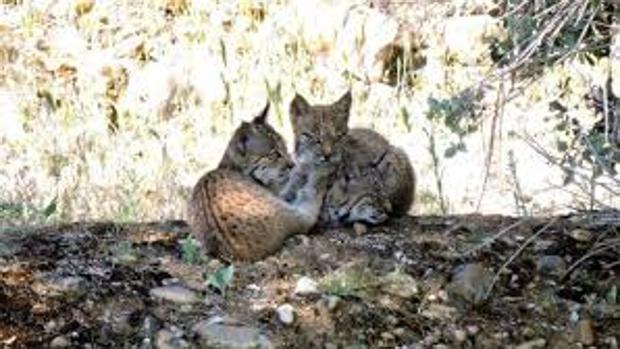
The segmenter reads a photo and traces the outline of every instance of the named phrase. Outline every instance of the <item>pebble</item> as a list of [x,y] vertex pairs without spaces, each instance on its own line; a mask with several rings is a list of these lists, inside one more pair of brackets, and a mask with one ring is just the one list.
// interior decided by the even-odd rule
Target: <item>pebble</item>
[[471,304],[478,305],[485,301],[487,297],[487,292],[491,284],[492,276],[488,270],[480,264],[476,263],[459,266],[453,276],[452,280],[447,287],[448,294],[453,298],[465,301]]
[[395,340],[395,335],[390,332],[382,332],[381,335],[382,340],[391,341]]
[[419,287],[417,281],[411,276],[405,272],[399,270],[395,270],[381,278],[382,290],[387,293],[398,297],[407,299],[416,296],[419,292]]
[[480,328],[476,325],[468,325],[467,327],[466,325],[466,330],[469,336],[475,336],[480,330]]
[[594,332],[591,320],[583,319],[578,322],[576,327],[574,331],[574,340],[583,344],[584,345],[589,346],[594,344]]
[[607,337],[604,341],[608,346],[609,349],[618,349],[618,342],[616,338],[612,336],[613,337]]
[[295,291],[294,289],[294,294],[303,296],[306,295],[317,294],[319,293],[318,289],[318,285],[316,281],[308,277],[303,276],[299,279],[296,284]]
[[562,257],[557,255],[544,255],[539,258],[537,262],[537,271],[542,274],[559,278],[559,277],[563,276],[567,268],[566,263]]
[[154,298],[156,298],[180,304],[190,304],[198,302],[200,300],[196,293],[182,286],[178,285],[170,285],[168,286],[157,287],[150,290],[150,295]]
[[326,300],[328,310],[333,311],[336,309],[340,302],[340,297],[332,295],[330,296],[328,296]]
[[531,340],[520,344],[514,349],[527,349],[544,348],[546,344],[546,340],[542,338]]
[[220,260],[213,258],[215,259],[211,259],[207,264],[207,268],[211,270],[217,270],[222,267],[222,264]]
[[569,236],[575,240],[575,241],[580,242],[586,243],[591,241],[593,236],[592,232],[582,229],[574,229],[569,232]]
[[284,324],[289,325],[293,323],[294,319],[294,310],[293,306],[287,303],[287,304],[280,305],[276,310],[277,315],[279,320]]
[[453,334],[455,342],[460,344],[461,343],[465,342],[467,338],[467,332],[461,329],[456,329]]
[[51,341],[50,346],[52,348],[66,348],[71,346],[71,344],[69,340],[64,336],[57,336]]
[[359,235],[363,235],[367,233],[368,231],[368,227],[364,224],[357,222],[356,221],[353,225],[353,229],[356,234]]
[[36,282],[33,286],[33,290],[38,293],[54,296],[59,296],[63,294],[72,295],[77,297],[85,292],[86,281],[82,277],[76,276],[69,276],[63,277],[53,276],[44,278],[41,282]]
[[178,330],[160,329],[155,335],[155,347],[159,349],[180,349],[189,348],[191,344],[182,338],[183,333]]
[[201,341],[202,347],[244,348],[254,348],[265,349],[274,347],[268,338],[255,328],[236,323],[233,319],[227,320],[220,317],[214,317],[209,319],[200,321],[192,327],[192,331],[200,337]]

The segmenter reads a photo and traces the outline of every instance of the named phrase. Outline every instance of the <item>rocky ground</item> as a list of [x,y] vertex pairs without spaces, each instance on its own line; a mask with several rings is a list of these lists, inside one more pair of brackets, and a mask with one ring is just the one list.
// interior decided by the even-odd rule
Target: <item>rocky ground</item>
[[380,227],[335,230],[292,238],[277,255],[253,264],[234,264],[234,269],[215,259],[197,258],[184,222],[145,224],[84,223],[6,231],[0,237],[0,342],[5,348],[42,347],[122,348],[261,347],[375,348],[380,347],[421,348],[579,348],[584,347],[617,348],[620,331],[620,308],[617,297],[620,280],[620,213],[602,213],[592,216],[578,215],[541,219],[530,219],[490,216],[406,217]]

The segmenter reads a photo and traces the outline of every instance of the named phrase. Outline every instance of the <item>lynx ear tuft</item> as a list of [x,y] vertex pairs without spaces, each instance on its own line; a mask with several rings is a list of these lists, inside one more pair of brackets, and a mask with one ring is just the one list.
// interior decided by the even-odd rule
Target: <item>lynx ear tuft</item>
[[258,124],[265,124],[268,114],[270,108],[270,104],[269,101],[267,101],[265,106],[259,115],[258,115],[253,119],[253,123]]
[[296,93],[290,105],[290,112],[291,116],[298,116],[302,115],[306,113],[310,107],[309,103],[306,101],[304,97],[297,93]]

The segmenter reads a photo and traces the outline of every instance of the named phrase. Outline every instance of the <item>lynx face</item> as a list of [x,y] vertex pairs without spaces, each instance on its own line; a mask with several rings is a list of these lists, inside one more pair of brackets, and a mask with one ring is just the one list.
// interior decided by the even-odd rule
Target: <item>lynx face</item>
[[279,191],[287,181],[290,172],[294,164],[288,153],[284,140],[266,121],[269,103],[263,111],[250,122],[244,122],[238,127],[228,145],[219,167],[236,170],[250,177],[263,186],[273,192]]
[[355,222],[362,222],[374,225],[382,223],[386,221],[391,213],[392,209],[390,202],[384,193],[380,191],[378,187],[370,185],[369,178],[364,178],[359,171],[351,171],[345,168],[339,176],[337,180],[330,188],[325,199],[324,204],[322,222],[328,225],[335,226],[351,224]]
[[305,163],[338,162],[340,153],[338,147],[339,143],[347,133],[348,129],[348,122],[351,103],[351,93],[347,91],[339,100],[332,104],[328,105],[310,105],[301,95],[297,94],[291,103],[290,110],[290,116],[295,138],[295,151],[298,162]]

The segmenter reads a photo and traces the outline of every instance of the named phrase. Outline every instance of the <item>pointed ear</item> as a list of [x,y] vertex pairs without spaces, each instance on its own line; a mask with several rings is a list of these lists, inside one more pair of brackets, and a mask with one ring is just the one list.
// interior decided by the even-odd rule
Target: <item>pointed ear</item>
[[309,110],[310,106],[308,102],[301,95],[296,93],[295,96],[291,102],[290,107],[290,115],[293,116],[298,116],[304,114]]
[[339,100],[335,102],[333,106],[340,112],[342,113],[346,113],[348,114],[350,110],[352,102],[352,97],[351,90],[349,90],[342,96],[341,96]]
[[352,98],[350,89],[338,100],[332,106],[333,115],[335,115],[336,120],[336,124],[340,130],[346,131],[348,128],[348,123],[350,114],[350,110],[352,102]]
[[260,114],[255,117],[252,122],[256,124],[265,124],[266,122],[266,118],[267,118],[270,107],[270,104],[268,100],[266,104]]

